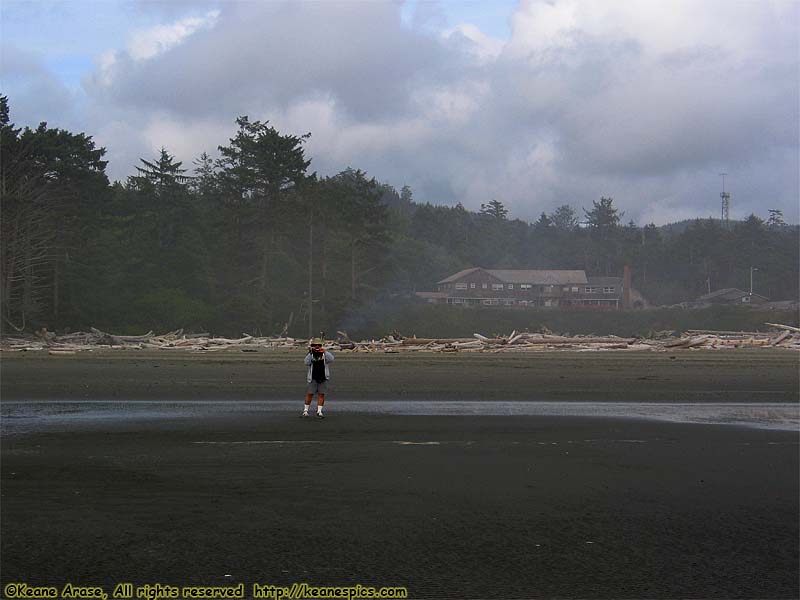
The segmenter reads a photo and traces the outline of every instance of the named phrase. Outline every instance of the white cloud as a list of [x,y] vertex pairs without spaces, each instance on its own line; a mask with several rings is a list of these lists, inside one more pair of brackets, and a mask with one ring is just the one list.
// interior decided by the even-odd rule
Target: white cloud
[[142,140],[149,146],[150,156],[156,156],[162,147],[166,148],[169,152],[184,161],[184,168],[191,168],[191,160],[203,152],[197,149],[202,148],[210,154],[214,152],[217,145],[224,145],[230,136],[231,128],[229,124],[223,124],[216,120],[194,120],[187,122],[168,114],[156,114],[151,116],[141,131]]
[[213,27],[220,14],[220,10],[211,10],[201,17],[190,17],[181,19],[169,25],[160,25],[134,31],[130,34],[127,45],[128,54],[135,60],[147,60],[180,44],[187,38],[199,30]]
[[522,3],[512,18],[512,38],[507,47],[511,58],[525,58],[534,53],[556,48],[569,47],[572,43],[571,39],[577,27],[579,8],[578,3],[569,1],[551,2],[530,1]]
[[444,31],[442,35],[445,39],[458,41],[460,38],[468,42],[467,50],[483,63],[489,62],[497,58],[503,51],[506,41],[487,35],[476,26],[468,23],[462,23],[452,28]]
[[102,87],[110,87],[113,82],[114,69],[119,59],[119,51],[112,49],[103,52],[95,58],[95,62],[97,69],[93,77],[94,81],[98,83]]
[[411,95],[412,101],[417,107],[418,114],[431,122],[456,126],[467,125],[469,120],[474,117],[489,93],[488,85],[484,82],[463,82],[457,85],[430,86],[414,91]]
[[691,47],[713,47],[740,59],[763,53],[771,47],[769,34],[787,26],[787,20],[795,19],[795,24],[788,27],[796,32],[797,3],[776,0],[767,2],[729,2],[725,0],[671,0],[667,2],[648,0],[616,0],[612,2],[589,2],[582,0],[524,0],[512,19],[513,33],[509,48],[518,55],[552,50],[558,48],[573,48],[581,37],[611,42],[617,40],[635,40],[648,55],[660,55]]
[[90,92],[101,93],[112,88],[118,75],[124,76],[139,63],[153,59],[185,42],[188,38],[199,31],[206,30],[214,27],[220,14],[220,10],[211,10],[200,16],[182,18],[172,23],[134,29],[128,36],[125,49],[116,48],[108,49],[95,56],[96,71],[84,78],[84,85]]

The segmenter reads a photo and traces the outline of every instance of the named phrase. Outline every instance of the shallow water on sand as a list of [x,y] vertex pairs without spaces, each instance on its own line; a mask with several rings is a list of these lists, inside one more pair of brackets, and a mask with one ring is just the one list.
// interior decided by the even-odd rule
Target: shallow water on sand
[[[480,401],[333,401],[327,406],[329,415],[352,413],[446,416],[523,416],[599,417],[653,420],[678,423],[723,424],[783,430],[800,430],[800,405],[792,403],[660,403]],[[56,429],[79,429],[83,426],[120,422],[221,417],[247,414],[291,413],[300,409],[300,401],[136,401],[52,401],[14,401],[0,403],[0,427],[5,435]]]

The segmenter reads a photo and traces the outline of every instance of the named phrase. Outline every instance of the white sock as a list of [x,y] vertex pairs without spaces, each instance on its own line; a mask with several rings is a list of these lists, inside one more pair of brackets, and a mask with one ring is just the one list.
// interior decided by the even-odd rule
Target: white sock
[[323,408],[324,407],[318,406],[317,409],[317,414],[322,414]]
[[304,413],[308,413],[308,411],[309,405],[305,405],[304,403],[304,407],[303,411]]

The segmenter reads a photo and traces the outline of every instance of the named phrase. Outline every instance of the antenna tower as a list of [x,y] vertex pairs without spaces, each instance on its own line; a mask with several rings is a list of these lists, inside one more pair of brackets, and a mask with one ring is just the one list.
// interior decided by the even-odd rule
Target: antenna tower
[[730,201],[730,194],[725,191],[725,177],[728,173],[721,173],[722,181],[722,192],[720,193],[721,201],[721,219],[724,225],[728,227],[730,223],[729,219]]

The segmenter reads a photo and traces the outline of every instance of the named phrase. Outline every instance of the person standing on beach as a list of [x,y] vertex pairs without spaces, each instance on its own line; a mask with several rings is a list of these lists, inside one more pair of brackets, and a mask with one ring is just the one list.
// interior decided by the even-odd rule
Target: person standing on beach
[[322,342],[320,338],[315,338],[311,340],[309,351],[304,360],[305,365],[308,366],[307,379],[307,391],[303,408],[302,417],[309,417],[308,411],[314,395],[317,394],[317,418],[324,418],[323,409],[327,388],[327,384],[330,379],[330,370],[328,364],[334,360],[334,355],[322,347]]

